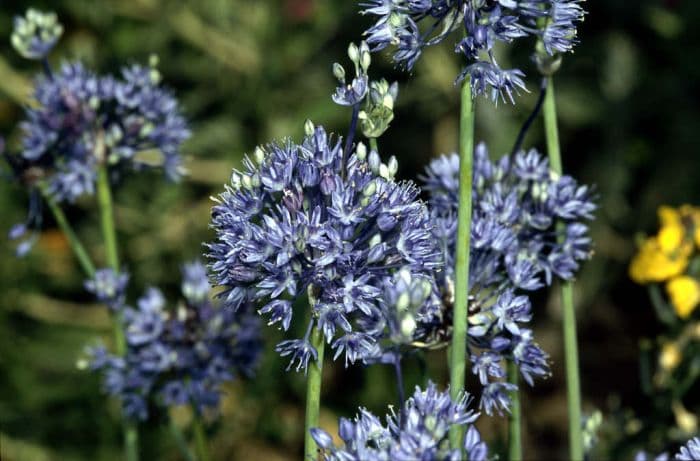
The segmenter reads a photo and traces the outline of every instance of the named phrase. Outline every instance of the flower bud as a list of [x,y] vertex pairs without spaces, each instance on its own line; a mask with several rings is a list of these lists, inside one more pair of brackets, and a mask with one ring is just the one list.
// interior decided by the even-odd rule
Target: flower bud
[[348,55],[350,59],[353,63],[358,64],[360,58],[358,46],[351,42],[348,48]]
[[337,63],[333,63],[332,69],[333,75],[342,83],[346,82],[345,81],[345,70],[341,64]]
[[313,123],[310,119],[307,119],[304,124],[304,129],[306,136],[310,136],[314,133],[315,127]]

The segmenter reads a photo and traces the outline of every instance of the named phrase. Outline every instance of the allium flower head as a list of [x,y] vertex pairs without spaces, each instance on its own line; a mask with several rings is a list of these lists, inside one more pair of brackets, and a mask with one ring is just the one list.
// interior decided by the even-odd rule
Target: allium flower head
[[[320,449],[322,459],[329,461],[384,461],[395,460],[456,461],[461,459],[467,461],[482,461],[487,459],[488,450],[479,433],[472,424],[480,415],[469,409],[470,397],[465,394],[456,402],[452,401],[448,392],[439,392],[433,383],[429,383],[425,391],[417,387],[413,395],[403,405],[402,411],[398,414],[393,411],[386,417],[386,425],[366,409],[361,409],[358,415],[352,421],[341,417],[339,434],[344,443],[343,447],[335,447],[329,434],[318,428],[311,429],[312,435]],[[459,450],[452,450],[448,441],[449,429],[454,426],[467,426],[464,444],[466,458],[462,458]],[[404,415],[406,421],[401,421],[399,414]]]
[[[320,329],[338,357],[344,351],[346,364],[377,355],[379,342],[387,335],[387,318],[381,298],[384,282],[402,268],[416,274],[431,274],[439,265],[439,258],[430,232],[431,226],[426,206],[418,200],[418,190],[413,184],[393,181],[397,166],[395,159],[384,165],[375,151],[368,153],[361,144],[343,166],[341,141],[328,135],[322,127],[313,128],[309,123],[307,135],[301,145],[288,141],[257,148],[253,156],[245,158],[243,171],[233,171],[230,185],[218,198],[212,213],[212,226],[216,233],[216,240],[207,246],[216,284],[224,288],[222,295],[233,308],[252,302],[261,305],[259,312],[286,331],[294,318],[310,320],[305,338],[286,341],[278,345],[278,351],[297,363],[297,369],[305,370],[309,360],[315,358],[316,352],[308,341],[312,326]],[[294,313],[293,302],[305,293],[309,294],[310,311]]]
[[26,12],[24,17],[18,15],[14,19],[14,28],[11,38],[11,42],[13,46],[20,55],[28,59],[39,60],[45,58],[63,33],[63,27],[58,21],[55,13],[46,13],[30,8]]
[[[123,357],[110,354],[103,346],[89,347],[86,367],[102,373],[104,390],[109,394],[119,397],[127,417],[144,420],[148,418],[148,408],[154,405],[161,408],[177,405],[192,404],[199,411],[216,408],[220,400],[222,384],[240,374],[251,375],[260,351],[260,332],[258,319],[248,308],[242,308],[235,312],[212,303],[200,290],[206,283],[206,272],[202,263],[194,262],[183,266],[183,301],[170,308],[159,289],[151,288],[138,300],[136,308],[125,306],[121,308],[127,345],[126,353]],[[86,284],[97,289],[92,292],[104,293],[104,285],[90,280]],[[98,271],[99,279],[107,272]]]
[[107,163],[116,175],[132,170],[141,170],[151,165],[139,158],[143,152],[155,150],[160,153],[166,174],[171,179],[178,179],[181,173],[179,150],[181,144],[190,134],[171,93],[161,87],[157,71],[150,67],[132,66],[123,69],[121,79],[110,76],[101,77],[89,71],[80,63],[65,63],[56,74],[36,79],[34,97],[37,104],[26,109],[26,118],[21,125],[23,131],[21,161],[15,161],[18,176],[25,177],[27,171],[32,170],[46,183],[48,191],[57,201],[73,201],[82,195],[94,193],[97,169],[100,164]]
[[526,88],[523,80],[524,74],[518,69],[502,69],[495,58],[493,50],[497,42],[509,43],[532,35],[542,42],[548,54],[571,51],[576,42],[576,26],[583,19],[584,13],[579,0],[361,0],[362,13],[377,16],[377,22],[365,32],[367,42],[375,50],[381,50],[389,46],[395,46],[394,61],[404,68],[412,69],[425,47],[440,43],[452,35],[458,41],[455,50],[466,57],[468,64],[459,75],[458,81],[470,76],[474,94],[488,94],[495,102],[499,99],[514,101],[514,93]]
[[[595,209],[589,188],[579,185],[569,176],[559,177],[550,172],[547,160],[535,151],[520,152],[512,159],[505,157],[497,163],[490,161],[485,145],[481,144],[476,148],[473,184],[473,207],[471,235],[469,295],[469,344],[473,372],[484,387],[481,404],[487,413],[507,409],[509,404],[508,392],[515,387],[504,381],[503,359],[513,360],[518,366],[523,379],[532,386],[534,378],[549,375],[548,356],[535,342],[531,331],[527,326],[532,317],[530,299],[519,292],[534,290],[551,283],[554,275],[567,280],[573,278],[580,262],[591,256],[591,241],[584,223]],[[456,243],[459,157],[455,154],[436,159],[429,166],[424,179],[435,227],[434,234],[447,264],[441,284],[444,302],[449,305],[454,299],[454,255]]]

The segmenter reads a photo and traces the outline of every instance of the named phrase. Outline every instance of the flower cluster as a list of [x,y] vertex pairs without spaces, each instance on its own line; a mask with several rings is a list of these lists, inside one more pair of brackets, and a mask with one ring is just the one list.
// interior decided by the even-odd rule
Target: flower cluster
[[160,87],[160,78],[155,68],[135,65],[123,69],[121,78],[95,75],[79,63],[65,63],[55,75],[39,77],[36,82],[34,96],[36,104],[27,108],[25,121],[21,125],[23,132],[20,175],[31,169],[46,183],[48,193],[58,201],[73,201],[82,195],[94,193],[98,166],[107,163],[116,174],[128,169],[139,170],[151,165],[139,157],[142,153],[155,150],[162,155],[162,162],[167,178],[178,180],[182,170],[179,152],[180,145],[189,135],[186,123],[179,111],[177,102],[169,91]]
[[129,279],[129,274],[117,272],[109,268],[105,268],[96,270],[93,278],[85,281],[84,286],[86,290],[94,295],[99,302],[105,304],[112,310],[118,310],[124,306],[127,286]]
[[[393,411],[386,418],[387,422],[384,426],[377,417],[365,409],[360,409],[360,413],[352,421],[341,417],[339,428],[339,434],[344,443],[343,447],[335,447],[331,437],[327,432],[317,428],[310,430],[321,451],[322,460],[330,461],[378,461],[401,460],[445,461],[462,459],[466,461],[485,461],[488,456],[488,449],[477,430],[472,424],[480,415],[468,409],[470,398],[466,393],[456,402],[452,401],[448,392],[439,392],[433,383],[429,383],[425,391],[417,387],[412,397],[404,403],[399,416]],[[463,447],[467,456],[463,458],[459,450],[451,450],[448,438],[450,428],[456,426],[467,426]]]
[[391,45],[396,47],[394,59],[400,66],[411,69],[426,46],[434,45],[443,41],[452,33],[461,29],[464,36],[456,46],[456,52],[463,54],[469,63],[460,73],[458,81],[470,76],[473,94],[484,94],[488,92],[494,101],[507,98],[512,102],[514,92],[525,88],[522,71],[515,69],[502,69],[495,58],[494,47],[497,42],[510,43],[517,39],[530,36],[537,37],[549,55],[571,51],[576,43],[576,25],[583,19],[584,13],[579,0],[363,0],[359,3],[363,8],[362,13],[377,16],[377,22],[365,32],[369,44],[376,50],[381,50]]
[[630,277],[638,284],[661,283],[665,282],[666,290],[677,316],[682,319],[688,319],[700,302],[700,275],[690,263],[697,258],[700,247],[700,208],[684,205],[677,209],[665,206],[659,208],[658,213],[661,227],[656,235],[646,238],[642,243],[629,268]]
[[[37,77],[34,83],[33,102],[27,106],[21,126],[23,134],[19,153],[4,152],[3,156],[12,170],[14,178],[32,190],[29,214],[26,222],[14,228],[11,238],[20,238],[28,230],[36,231],[41,228],[39,190],[56,202],[72,202],[84,195],[91,195],[95,191],[99,167],[108,165],[110,178],[114,180],[130,170],[140,170],[161,165],[168,179],[178,180],[183,172],[180,147],[190,134],[173,93],[162,87],[155,56],[149,66],[134,65],[123,68],[120,76],[100,76],[88,70],[79,62],[64,63],[57,72],[53,72],[45,60],[45,74]],[[54,14],[44,14],[30,9],[26,18],[16,18],[12,41],[20,53],[29,58],[43,58],[55,43],[62,29]],[[17,254],[25,254],[37,238],[35,234],[19,244]]]
[[[591,240],[584,220],[591,219],[594,208],[589,187],[579,185],[570,176],[558,176],[551,172],[547,159],[535,151],[519,152],[512,158],[505,156],[497,163],[490,161],[485,144],[481,144],[475,149],[469,285],[469,325],[470,347],[481,352],[472,356],[473,371],[485,387],[481,403],[489,414],[493,408],[506,408],[508,404],[507,390],[513,389],[513,385],[502,381],[506,374],[501,361],[505,357],[515,360],[524,379],[531,385],[534,377],[548,374],[547,355],[534,343],[531,330],[525,327],[532,317],[529,297],[518,294],[518,290],[531,291],[550,284],[554,275],[567,280],[573,279],[580,262],[591,256]],[[453,154],[435,159],[428,168],[424,180],[435,225],[434,233],[446,262],[444,276],[440,284],[447,304],[454,301],[454,255],[456,244],[457,213],[459,186],[459,157]]]
[[[296,370],[306,370],[309,360],[316,357],[316,351],[309,341],[311,328],[318,328],[335,351],[336,358],[344,352],[346,364],[378,355],[380,342],[387,337],[389,320],[381,296],[385,282],[402,268],[430,281],[441,261],[431,235],[430,217],[426,206],[418,200],[418,188],[412,184],[393,181],[398,166],[394,158],[384,165],[375,151],[368,153],[361,143],[345,163],[340,140],[326,134],[325,129],[307,124],[307,135],[301,145],[288,141],[257,148],[253,156],[244,158],[244,170],[233,172],[230,186],[219,197],[212,213],[212,224],[218,238],[207,246],[216,284],[224,288],[222,295],[233,308],[250,302],[261,303],[260,313],[268,316],[270,324],[279,323],[284,330],[288,329],[294,317],[308,320],[307,332],[302,339],[286,340],[277,345],[277,352],[291,356],[290,368],[296,361]],[[308,291],[310,309],[293,315],[293,302]],[[425,306],[416,321],[425,321],[434,314]]]
[[20,55],[28,59],[39,60],[45,58],[50,51],[55,45],[63,32],[63,27],[58,21],[55,13],[44,13],[30,7],[27,11],[24,17],[18,16],[14,18],[14,29],[11,38],[11,42],[13,46]]
[[[124,356],[111,355],[102,345],[88,348],[88,360],[84,365],[103,374],[103,387],[107,393],[120,398],[125,415],[130,418],[144,420],[148,418],[150,405],[163,408],[170,406],[192,404],[199,412],[218,406],[222,384],[233,379],[238,374],[251,375],[261,348],[259,321],[253,313],[243,307],[235,312],[212,303],[209,298],[209,288],[205,267],[196,261],[183,267],[182,293],[185,299],[172,309],[168,309],[162,293],[157,288],[151,288],[138,300],[137,308],[112,305],[123,316],[127,348]],[[85,284],[101,300],[113,301],[126,276],[100,271],[95,279]]]

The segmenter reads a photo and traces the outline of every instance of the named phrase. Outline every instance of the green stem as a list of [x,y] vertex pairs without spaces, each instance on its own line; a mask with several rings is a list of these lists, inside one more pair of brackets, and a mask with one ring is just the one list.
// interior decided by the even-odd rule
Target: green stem
[[45,189],[41,187],[41,192],[57,224],[67,239],[69,244],[81,267],[86,276],[93,277],[95,272],[95,267],[87,251],[74,231],[71,226],[62,210],[53,197],[47,193]]
[[369,141],[370,149],[374,151],[379,152],[377,138],[369,138]]
[[195,407],[194,410],[193,408],[194,414],[192,425],[195,441],[195,448],[196,456],[198,461],[209,461],[210,459],[207,437],[202,420]]
[[189,448],[185,437],[179,427],[177,426],[171,417],[168,424],[170,432],[177,446],[185,461],[195,461],[195,459],[191,452]]
[[[571,282],[562,282],[561,290],[565,360],[567,384],[568,420],[569,427],[570,457],[571,461],[583,461],[583,451],[582,422],[581,415],[581,398],[575,308],[573,298],[573,287]],[[544,118],[545,130],[548,152],[551,168],[558,174],[562,174],[562,166],[557,122],[555,94],[552,77],[548,77],[548,84],[544,106]]]
[[[116,229],[114,224],[113,205],[108,175],[107,167],[103,165],[98,169],[97,188],[97,199],[99,207],[101,226],[105,247],[106,264],[115,271],[119,271],[119,263],[117,247]],[[138,430],[136,424],[132,421],[124,419],[124,444],[125,460],[130,461],[138,461],[139,457],[138,444]],[[122,320],[121,315],[116,315],[114,319],[114,332],[116,354],[122,356],[126,353],[126,341],[122,326]]]
[[[508,441],[509,447],[508,461],[522,461],[522,439],[520,395],[520,390],[515,390],[511,392],[511,409],[509,417],[509,423],[508,428],[509,436]],[[508,361],[508,382],[518,385],[519,377],[519,372],[517,364],[512,361]]]
[[[470,235],[472,208],[472,161],[474,146],[474,128],[475,122],[474,109],[474,102],[472,98],[470,79],[464,79],[461,91],[461,104],[459,149],[460,155],[458,222],[456,246],[455,266],[455,298],[453,316],[453,331],[450,352],[450,382],[452,399],[457,399],[460,393],[464,391],[466,363],[468,308],[468,296]],[[461,449],[464,433],[464,427],[456,425],[451,428],[450,435],[450,442],[453,449]]]
[[316,361],[312,361],[309,365],[307,373],[307,397],[305,415],[305,460],[311,460],[316,459],[317,453],[317,448],[310,431],[312,428],[319,427],[320,403],[320,398],[322,379],[322,368],[323,362],[325,341],[322,333],[319,329],[314,327],[311,334],[311,344],[316,350],[318,355]]
[[648,285],[648,292],[657,317],[662,322],[671,327],[675,325],[677,321],[675,315],[665,301],[662,294],[660,286],[655,283]]

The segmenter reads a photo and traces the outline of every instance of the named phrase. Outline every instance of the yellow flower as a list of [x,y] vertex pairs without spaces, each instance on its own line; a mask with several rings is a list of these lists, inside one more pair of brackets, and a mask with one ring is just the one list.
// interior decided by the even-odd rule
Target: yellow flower
[[667,371],[671,371],[677,367],[680,363],[682,358],[682,354],[678,347],[675,343],[667,343],[663,345],[659,358],[659,364],[663,370]]
[[[693,243],[689,238],[694,237],[700,246],[700,231],[695,235],[694,229],[700,229],[700,225],[694,225],[695,219],[700,224],[700,209],[685,205],[677,209],[662,205],[657,212],[661,226],[658,234],[645,240],[630,264],[629,274],[632,279],[639,284],[665,281],[684,272],[688,264],[689,258],[693,250]],[[688,235],[688,227],[693,227],[694,235]]]
[[682,319],[687,319],[700,302],[700,283],[692,277],[683,275],[671,279],[666,285],[666,289],[677,315]]
[[663,251],[657,237],[651,237],[644,241],[638,252],[633,259],[630,265],[629,273],[631,278],[636,282],[640,284],[663,281],[683,273],[688,264],[688,260],[692,247],[688,248],[688,245],[682,245],[679,251],[671,253]]

